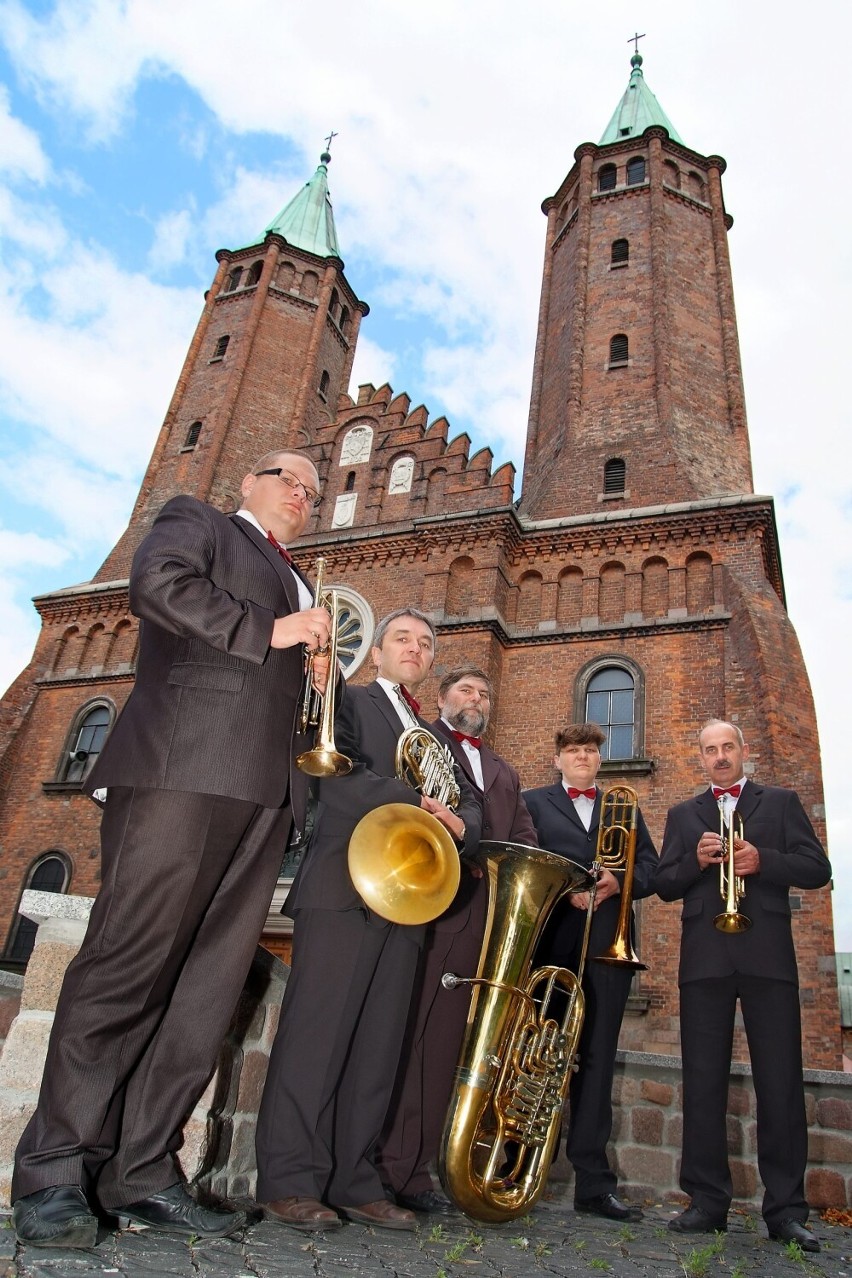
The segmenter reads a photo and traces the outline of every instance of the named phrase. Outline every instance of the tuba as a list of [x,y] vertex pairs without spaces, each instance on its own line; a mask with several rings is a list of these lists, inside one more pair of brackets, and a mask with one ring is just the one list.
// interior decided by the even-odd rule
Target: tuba
[[328,678],[325,695],[321,696],[312,685],[314,653],[309,651],[306,661],[306,681],[299,716],[299,730],[304,733],[311,726],[318,727],[313,748],[303,752],[296,759],[297,766],[308,775],[319,777],[341,776],[350,773],[354,764],[349,757],[337,751],[333,734],[335,707],[335,686],[337,674],[337,652],[339,621],[338,595],[336,591],[325,592],[323,581],[326,560],[322,556],[316,560],[314,608],[324,607],[330,612],[331,624],[328,648],[321,651],[329,657]]
[[742,819],[736,812],[732,812],[730,821],[726,826],[723,800],[721,796],[718,801],[720,816],[720,835],[725,853],[720,866],[720,893],[726,908],[714,918],[714,924],[717,929],[729,934],[735,934],[748,930],[752,925],[752,921],[739,910],[741,899],[745,892],[745,884],[743,878],[734,874],[735,839],[743,840],[744,832]]
[[[348,853],[349,874],[358,893],[373,912],[392,922],[409,925],[430,922],[444,912],[456,895],[460,880],[459,854],[449,830],[432,814],[408,803],[388,803],[372,810],[359,821],[350,838]],[[425,729],[401,697],[400,702],[412,725],[403,731],[396,746],[395,769],[398,779],[454,810],[461,799],[450,751]]]
[[[603,869],[624,871],[618,921],[612,943],[604,953],[593,956],[593,961],[614,964],[626,969],[647,970],[647,965],[641,962],[632,947],[631,935],[633,879],[636,853],[636,831],[639,811],[638,796],[632,788],[622,785],[616,785],[607,789],[602,796],[599,831],[595,860],[591,870],[596,874]],[[587,935],[593,908],[592,900],[587,918]]]
[[[567,969],[546,966],[530,973],[532,955],[551,908],[565,893],[592,889],[589,871],[553,853],[517,844],[484,841],[473,858],[487,871],[489,898],[485,935],[476,978],[462,978],[447,972],[442,979],[446,989],[467,983],[474,991],[439,1154],[439,1174],[446,1193],[466,1215],[484,1222],[503,1222],[527,1213],[543,1192],[556,1146],[584,1015],[584,999],[579,978]],[[506,1169],[507,1141],[518,1148]],[[555,1014],[550,1002],[561,1004],[561,1015]]]

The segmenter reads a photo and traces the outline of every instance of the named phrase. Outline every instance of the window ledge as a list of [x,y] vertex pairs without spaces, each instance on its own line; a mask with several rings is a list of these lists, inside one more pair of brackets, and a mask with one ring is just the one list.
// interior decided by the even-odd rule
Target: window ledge
[[629,267],[630,263],[628,259],[624,261],[616,262],[610,262],[610,270],[614,270],[621,269]]
[[626,360],[614,361],[608,362],[607,369],[610,370],[629,367],[632,361],[628,359]]
[[84,779],[77,781],[64,781],[42,782],[42,791],[46,794],[64,794],[81,793],[83,789]]
[[601,762],[600,773],[607,776],[636,775],[650,775],[655,771],[656,763],[654,759],[648,758],[634,758],[628,759],[605,760]]

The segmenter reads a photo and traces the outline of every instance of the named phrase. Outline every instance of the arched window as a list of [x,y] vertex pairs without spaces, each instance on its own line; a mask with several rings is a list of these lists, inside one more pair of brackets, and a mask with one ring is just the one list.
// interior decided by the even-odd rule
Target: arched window
[[184,445],[184,449],[191,449],[195,447],[198,441],[202,427],[201,421],[195,421],[190,426],[187,433]]
[[349,326],[349,309],[344,305],[341,309],[339,321],[339,326],[341,333],[345,336],[347,335]]
[[614,561],[603,565],[600,571],[598,605],[598,615],[601,625],[623,622],[626,605],[626,581],[624,564]]
[[705,187],[705,183],[701,175],[694,171],[688,172],[688,183],[689,193],[695,198],[703,202],[706,200]]
[[686,559],[686,606],[689,615],[696,615],[712,607],[714,602],[713,569],[711,556],[705,552],[697,552]]
[[329,304],[329,314],[332,319],[336,320],[340,306],[339,294],[336,288],[333,288],[331,294]]
[[627,164],[627,185],[629,186],[641,184],[645,181],[646,169],[645,159],[642,157],[632,157]]
[[260,260],[254,262],[249,269],[245,281],[245,287],[251,287],[257,285],[263,270],[263,262]]
[[652,556],[642,565],[642,588],[641,605],[643,618],[665,617],[669,610],[669,572],[667,560],[659,556]]
[[560,573],[558,581],[557,612],[557,622],[562,625],[571,626],[579,625],[582,613],[583,575],[582,570],[578,567],[569,567]]
[[313,299],[316,295],[319,283],[319,278],[313,271],[305,271],[303,274],[301,288],[301,295],[307,299]]
[[598,191],[605,191],[615,189],[617,178],[617,170],[615,164],[606,164],[601,167],[598,172]]
[[628,337],[623,334],[617,334],[612,337],[610,343],[610,356],[609,363],[610,367],[623,365],[627,363],[629,358],[629,348]]
[[605,494],[624,493],[626,485],[626,464],[623,458],[611,458],[604,465],[604,485],[603,490]]
[[585,717],[587,721],[599,723],[608,738],[601,748],[602,759],[629,759],[635,757],[634,749],[636,714],[635,682],[629,670],[621,666],[611,665],[597,670],[587,682],[585,698]]
[[68,739],[68,748],[60,765],[58,779],[67,783],[81,783],[92,767],[102,748],[112,722],[113,714],[111,707],[104,703],[99,703],[86,709],[71,730]]
[[[64,853],[50,852],[39,859],[30,869],[24,881],[22,890],[65,893],[70,882],[70,863]],[[11,930],[4,959],[10,963],[25,965],[32,954],[38,926],[35,922],[18,914]]]
[[288,291],[292,288],[295,276],[295,268],[291,262],[286,261],[280,264],[277,274],[277,284],[280,289]]
[[347,494],[354,490],[355,480],[355,471],[350,471],[347,476],[344,490]]
[[327,370],[323,370],[321,376],[318,389],[319,394],[323,400],[327,399],[330,381],[330,377]]
[[230,335],[223,335],[217,339],[213,355],[211,361],[223,359],[228,347],[230,339]]
[[629,241],[625,238],[620,238],[613,241],[611,248],[611,264],[621,264],[629,261]]
[[243,267],[236,267],[228,274],[224,291],[230,293],[238,288],[243,272]]

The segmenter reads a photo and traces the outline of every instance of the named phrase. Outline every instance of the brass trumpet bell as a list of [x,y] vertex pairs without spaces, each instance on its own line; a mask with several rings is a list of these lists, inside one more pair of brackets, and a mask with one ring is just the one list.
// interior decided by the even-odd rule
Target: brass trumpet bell
[[460,881],[459,855],[452,836],[433,814],[411,804],[391,803],[375,809],[362,818],[351,835],[348,858],[349,872],[356,890],[371,910],[391,922],[410,925],[428,922],[444,912],[455,897]]
[[296,760],[297,766],[306,774],[317,777],[343,776],[352,771],[353,764],[351,759],[334,749],[319,743],[317,746],[300,754]]

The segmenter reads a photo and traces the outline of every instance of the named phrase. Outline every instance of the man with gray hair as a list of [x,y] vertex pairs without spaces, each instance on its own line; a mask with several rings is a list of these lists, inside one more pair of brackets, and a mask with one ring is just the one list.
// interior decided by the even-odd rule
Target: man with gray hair
[[425,926],[390,923],[368,906],[358,893],[348,872],[347,853],[352,831],[365,815],[386,804],[407,804],[427,810],[449,831],[461,851],[473,851],[479,842],[480,808],[460,769],[454,769],[462,798],[455,812],[435,798],[423,796],[396,776],[395,756],[399,735],[414,724],[426,728],[413,694],[429,673],[435,656],[435,630],[427,615],[411,607],[395,611],[378,623],[371,652],[378,678],[366,687],[348,687],[335,721],[335,745],[355,764],[347,776],[320,779],[315,830],[283,910],[294,919],[292,965],[262,1101],[257,1128],[258,1198],[269,1217],[305,1232],[339,1227],[342,1218],[383,1228],[414,1229],[416,1216],[387,1199],[374,1154],[391,1098]]
[[[679,978],[683,1084],[683,1144],[680,1184],[692,1201],[668,1226],[676,1233],[724,1232],[733,1190],[727,1150],[726,1109],[736,1007],[738,999],[748,1040],[757,1105],[758,1163],[765,1190],[762,1208],[770,1238],[819,1252],[819,1239],[807,1228],[808,1206],[803,1193],[808,1139],[803,1086],[798,976],[791,926],[789,888],[817,889],[829,883],[832,868],[795,791],[758,784],[744,774],[749,751],[738,726],[722,720],[710,720],[699,732],[700,763],[711,787],[669,810],[659,865],[652,886],[664,901],[683,900]],[[722,868],[725,872],[726,900],[721,900]],[[743,887],[727,900],[737,879]]]

